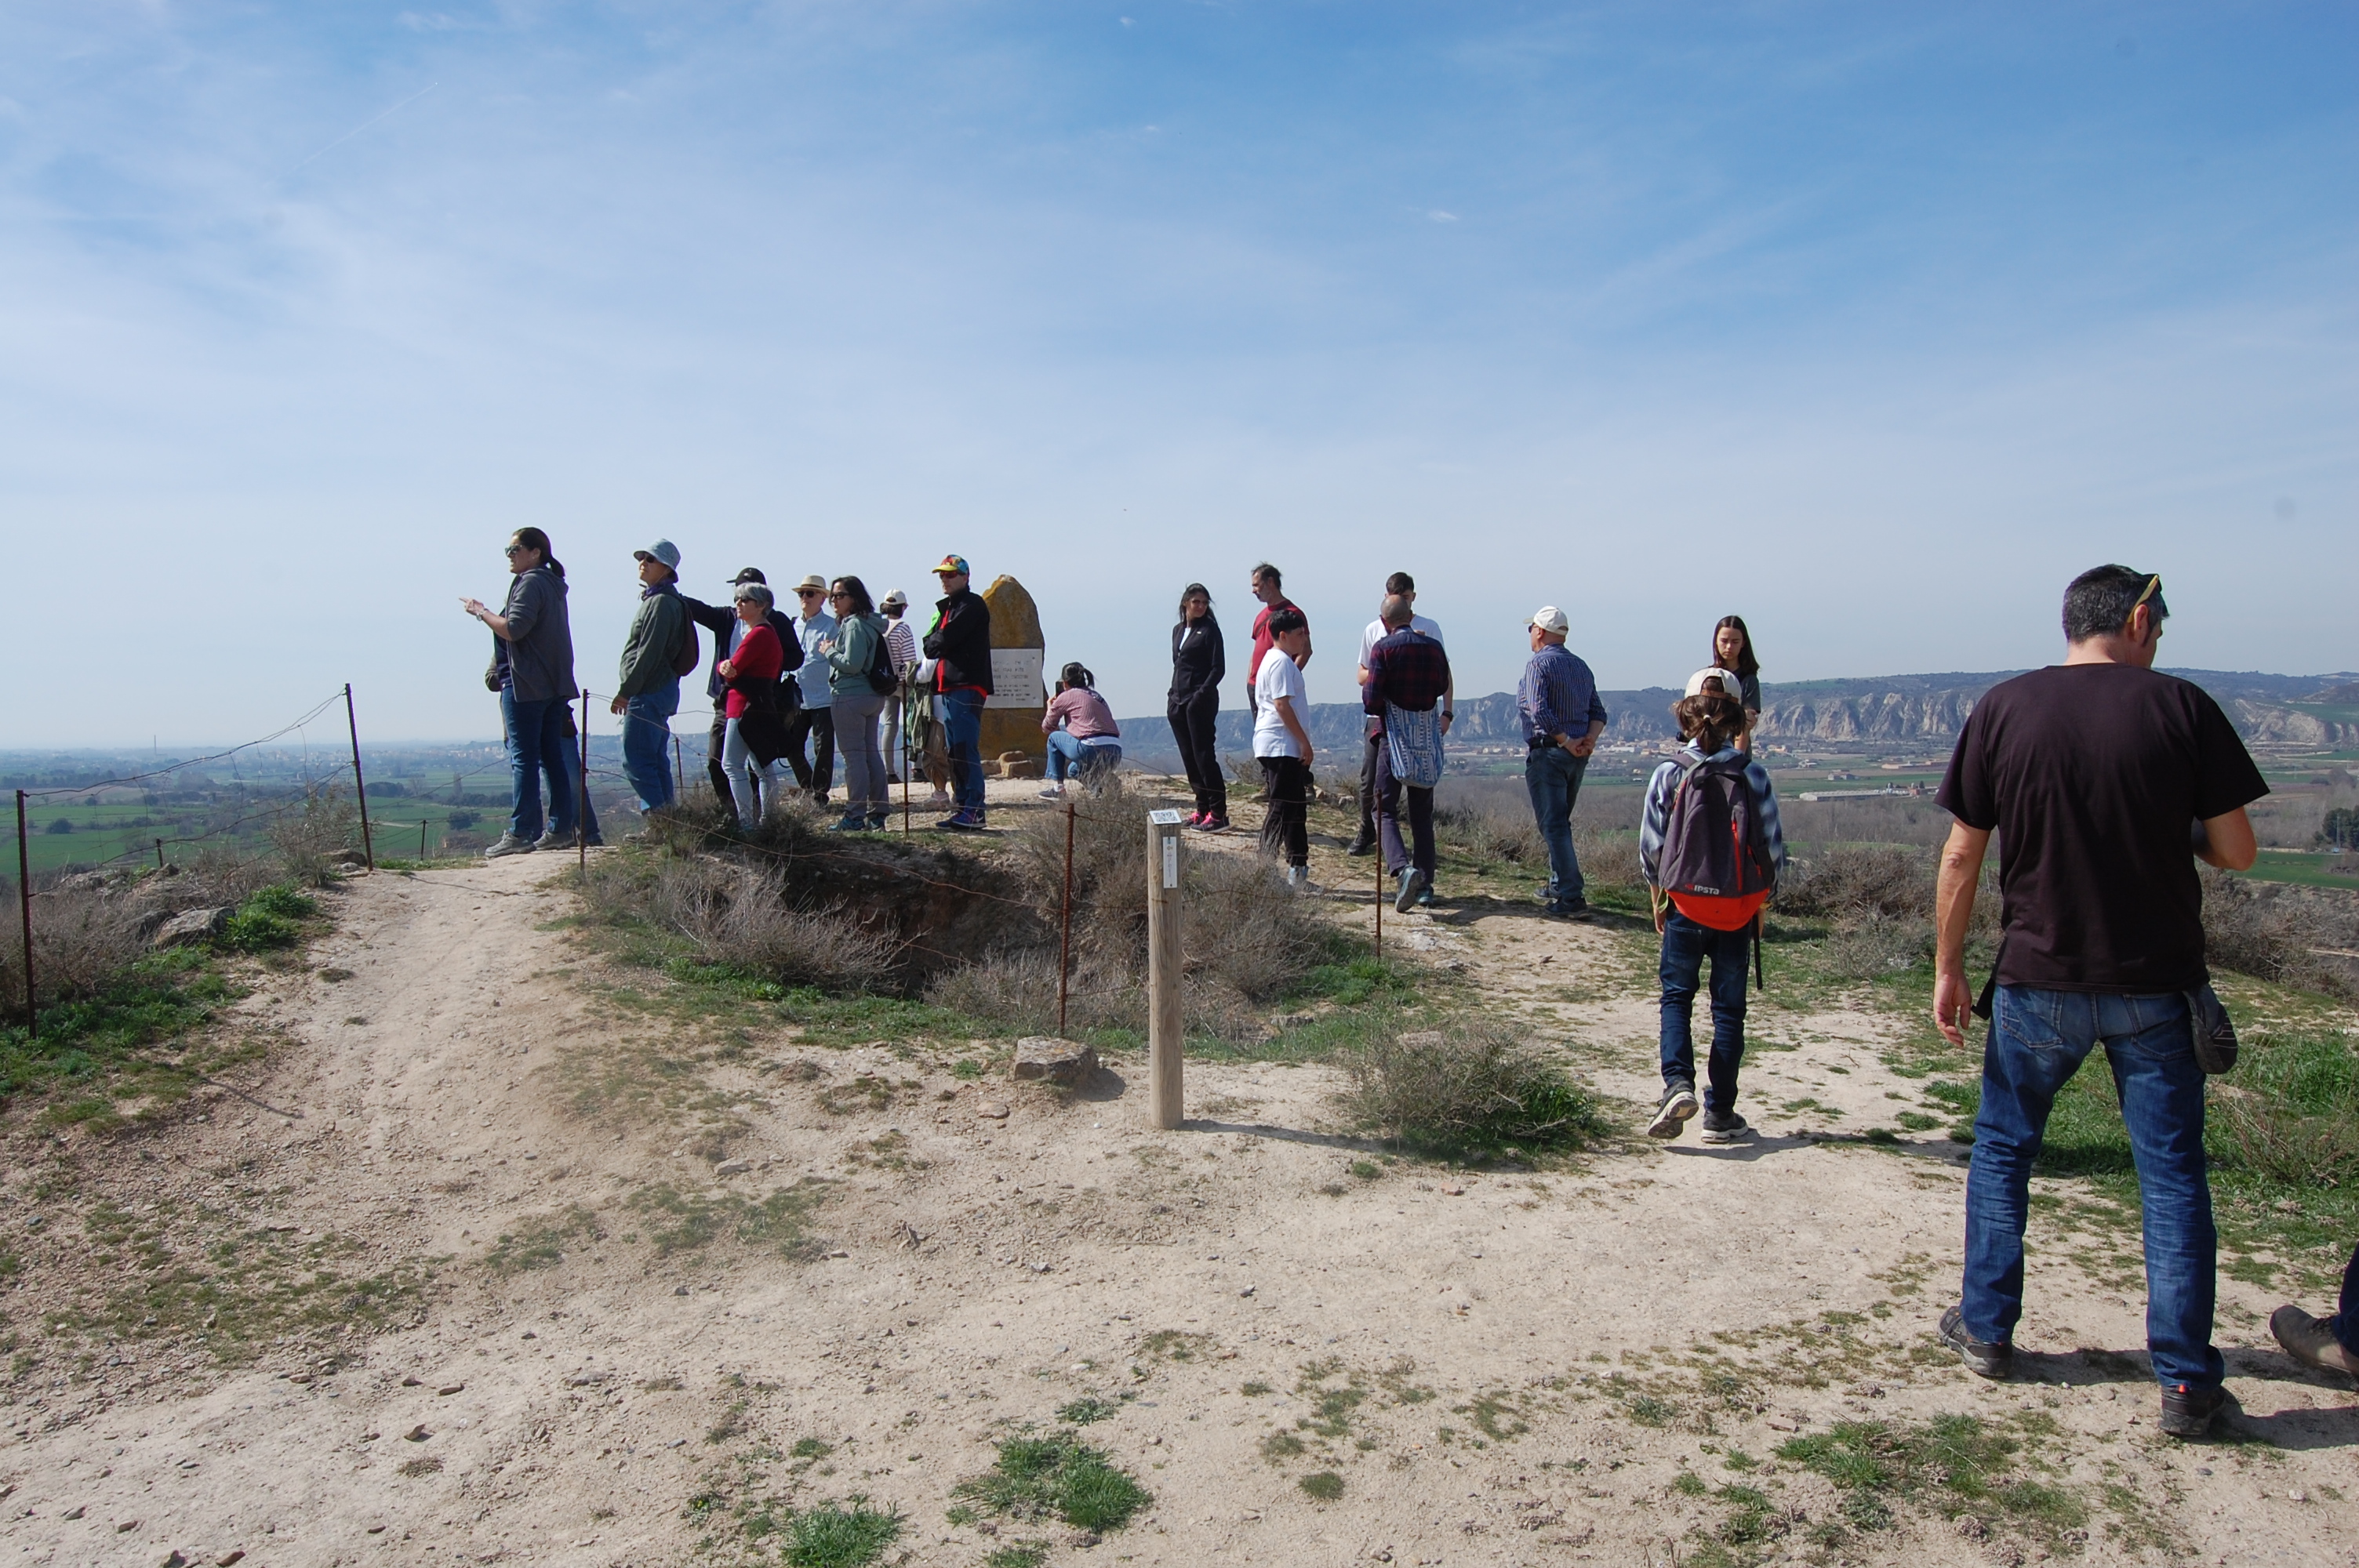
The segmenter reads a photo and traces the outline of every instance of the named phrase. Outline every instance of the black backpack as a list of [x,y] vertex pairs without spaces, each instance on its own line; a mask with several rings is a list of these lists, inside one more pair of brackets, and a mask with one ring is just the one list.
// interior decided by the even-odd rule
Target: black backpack
[[885,630],[880,627],[875,629],[876,653],[867,672],[867,678],[873,691],[880,695],[889,695],[897,690],[899,684],[898,674],[892,663],[891,654]]
[[1765,848],[1759,814],[1745,778],[1749,760],[1741,754],[1710,761],[1684,753],[1677,759],[1683,772],[1669,801],[1662,849],[1658,864],[1659,884],[1666,892],[1734,898],[1766,892],[1774,883],[1774,869]]

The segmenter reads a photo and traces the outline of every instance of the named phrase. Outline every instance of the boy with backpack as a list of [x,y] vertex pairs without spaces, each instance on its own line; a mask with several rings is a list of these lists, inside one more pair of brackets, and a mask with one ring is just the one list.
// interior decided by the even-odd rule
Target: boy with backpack
[[1721,1145],[1748,1139],[1752,1130],[1734,1107],[1742,1056],[1747,963],[1758,976],[1760,914],[1786,859],[1773,785],[1765,770],[1735,747],[1746,726],[1738,676],[1709,667],[1693,674],[1673,711],[1687,744],[1674,760],[1660,764],[1650,780],[1641,828],[1640,860],[1652,897],[1656,927],[1661,935],[1660,1062],[1665,1088],[1647,1135],[1673,1139],[1698,1111],[1691,1013],[1703,962],[1710,957],[1712,1030],[1703,1109],[1703,1141]]

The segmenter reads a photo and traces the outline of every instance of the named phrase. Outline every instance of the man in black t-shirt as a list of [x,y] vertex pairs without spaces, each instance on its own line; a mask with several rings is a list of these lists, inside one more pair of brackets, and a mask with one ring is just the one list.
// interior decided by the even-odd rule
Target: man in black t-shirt
[[1956,819],[1941,856],[1937,895],[1936,1022],[1950,1043],[1962,1046],[1973,996],[1964,973],[1963,941],[1991,835],[2000,838],[2003,923],[1967,1194],[1962,1301],[1942,1314],[1940,1335],[1982,1376],[2006,1376],[2022,1302],[2028,1179],[2055,1097],[2099,1041],[2106,1049],[2139,1177],[2149,1296],[2147,1335],[2153,1368],[2163,1389],[2161,1430],[2177,1437],[2201,1435],[2223,1403],[2223,1359],[2212,1344],[2217,1247],[2203,1154],[2204,1076],[2195,1058],[2188,993],[2206,986],[2201,885],[2192,860],[2244,871],[2257,856],[2245,806],[2267,789],[2224,713],[2201,687],[2151,669],[2167,613],[2158,578],[2108,565],[2075,578],[2064,598],[2067,661],[1997,685],[1975,707],[1962,733],[1937,799]]

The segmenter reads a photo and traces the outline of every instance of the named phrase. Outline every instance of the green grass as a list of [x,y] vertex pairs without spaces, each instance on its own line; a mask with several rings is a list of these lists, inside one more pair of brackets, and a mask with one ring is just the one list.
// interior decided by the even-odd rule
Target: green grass
[[1082,1444],[1075,1433],[1064,1432],[1047,1437],[1019,1436],[1002,1441],[992,1470],[954,1488],[954,1496],[970,1498],[996,1512],[1026,1521],[1055,1517],[1077,1528],[1102,1532],[1122,1529],[1152,1500],[1150,1494],[1113,1464],[1107,1454]]
[[1035,1542],[1025,1542],[995,1548],[984,1558],[984,1568],[1038,1568],[1048,1561],[1049,1549],[1046,1545]]
[[1326,1503],[1340,1500],[1344,1492],[1344,1482],[1339,1475],[1332,1472],[1320,1472],[1299,1477],[1298,1485],[1302,1491],[1316,1501]]
[[1085,1397],[1060,1407],[1057,1412],[1060,1421],[1077,1427],[1104,1421],[1119,1413],[1120,1408],[1118,1403],[1100,1400],[1093,1397]]
[[880,1510],[871,1508],[864,1498],[853,1498],[849,1507],[831,1503],[792,1513],[785,1526],[782,1556],[788,1568],[860,1568],[877,1560],[899,1535],[904,1522],[898,1509]]
[[785,1256],[801,1257],[812,1249],[806,1226],[811,1211],[830,1195],[830,1184],[820,1178],[805,1177],[793,1187],[777,1190],[764,1198],[753,1201],[733,1192],[716,1195],[678,1189],[669,1183],[658,1183],[633,1192],[625,1201],[628,1207],[647,1217],[647,1237],[660,1257],[701,1249],[725,1234],[748,1244],[777,1246]]
[[178,1070],[142,1059],[145,1049],[198,1029],[224,1003],[243,994],[213,968],[202,950],[184,948],[139,957],[95,996],[52,1005],[40,1012],[38,1031],[27,1032],[20,1020],[0,1028],[0,1097],[29,1092],[51,1094],[107,1083],[126,1073],[151,1081],[156,1091],[183,1093],[194,1080]]
[[2020,1474],[2027,1462],[2025,1438],[2054,1436],[2052,1419],[2033,1415],[2017,1417],[2017,1436],[1968,1415],[1944,1415],[1918,1426],[1875,1421],[1838,1422],[1829,1433],[1798,1437],[1782,1444],[1777,1455],[1826,1477],[1843,1492],[1845,1519],[1858,1530],[1883,1530],[1895,1523],[1894,1504],[1906,1500],[1928,1505],[1947,1516],[1987,1511],[2050,1539],[2086,1523],[2087,1510],[2074,1492]]

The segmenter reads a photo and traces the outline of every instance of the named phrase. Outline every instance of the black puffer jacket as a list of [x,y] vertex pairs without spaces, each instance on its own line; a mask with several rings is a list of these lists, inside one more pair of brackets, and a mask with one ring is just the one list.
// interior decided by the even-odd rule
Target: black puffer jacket
[[938,601],[939,621],[921,645],[926,657],[938,661],[937,691],[962,687],[977,688],[988,696],[993,692],[990,611],[985,601],[970,589],[964,589]]
[[1216,619],[1209,613],[1202,621],[1191,623],[1183,620],[1174,627],[1172,636],[1173,675],[1168,700],[1172,707],[1190,707],[1209,692],[1215,693],[1225,676],[1224,639]]

